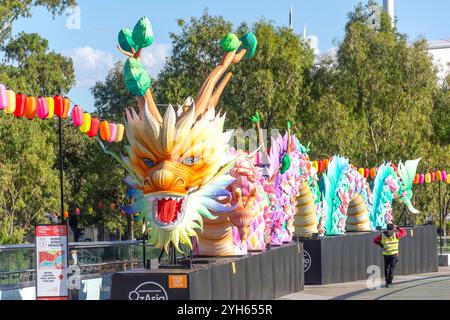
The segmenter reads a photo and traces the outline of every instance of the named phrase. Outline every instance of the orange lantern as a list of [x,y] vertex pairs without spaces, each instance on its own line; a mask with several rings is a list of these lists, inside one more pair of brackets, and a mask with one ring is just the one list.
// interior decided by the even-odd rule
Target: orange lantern
[[100,122],[100,136],[102,140],[106,141],[109,139],[110,135],[110,130],[109,123],[105,120],[104,120]]
[[376,169],[375,168],[371,168],[369,173],[371,178],[373,179],[376,175]]
[[326,160],[323,160],[323,171],[326,171],[329,163],[328,159],[324,159]]
[[440,182],[441,180],[442,182],[442,176],[441,171],[437,171],[436,170],[435,175],[436,180]]
[[413,180],[413,184],[418,184],[419,182],[419,174],[416,174]]
[[67,219],[68,219],[69,215],[68,211],[66,209],[64,212],[64,218]]
[[66,96],[63,100],[64,107],[64,111],[62,115],[61,114],[61,118],[66,119],[68,117],[70,106],[70,101]]
[[33,97],[29,96],[28,98],[27,96],[26,107],[26,111],[25,115],[27,119],[32,120],[35,118],[37,111],[37,101],[35,97]]

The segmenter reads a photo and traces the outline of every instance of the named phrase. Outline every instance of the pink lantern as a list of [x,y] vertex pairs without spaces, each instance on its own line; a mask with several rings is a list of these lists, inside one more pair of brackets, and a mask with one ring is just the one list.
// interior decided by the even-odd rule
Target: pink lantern
[[0,85],[0,110],[4,110],[8,105],[8,98],[7,91],[5,85],[1,84]]
[[441,174],[443,183],[444,182],[446,182],[447,178],[446,171],[442,171]]
[[83,123],[84,119],[83,118],[83,109],[79,106],[77,105],[73,107],[71,116],[72,116],[73,125],[77,127],[80,127]]
[[43,97],[38,97],[37,100],[37,116],[41,119],[45,119],[48,117],[49,113],[49,112],[46,99]]
[[114,123],[109,123],[110,135],[107,141],[109,142],[107,143],[111,143],[115,141],[117,133],[117,125]]
[[76,208],[75,212],[78,217],[80,214],[80,209],[78,208]]
[[421,173],[419,177],[419,184],[423,185],[422,184],[424,183],[425,179],[425,177],[423,173]]

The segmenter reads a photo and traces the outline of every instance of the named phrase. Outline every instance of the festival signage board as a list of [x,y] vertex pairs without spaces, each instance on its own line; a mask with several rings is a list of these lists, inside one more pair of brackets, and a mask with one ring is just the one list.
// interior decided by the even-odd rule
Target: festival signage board
[[68,232],[67,225],[40,225],[35,227],[36,263],[36,300],[68,300],[67,271],[67,257],[68,243],[67,239]]

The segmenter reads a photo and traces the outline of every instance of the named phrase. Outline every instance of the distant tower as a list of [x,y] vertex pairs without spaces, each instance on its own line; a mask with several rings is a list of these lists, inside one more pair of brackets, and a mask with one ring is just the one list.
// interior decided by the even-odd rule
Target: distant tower
[[292,0],[290,4],[289,19],[289,26],[292,31],[293,28],[293,15]]
[[394,0],[383,0],[383,7],[386,12],[387,12],[391,19],[391,22],[393,28],[395,24],[394,1]]

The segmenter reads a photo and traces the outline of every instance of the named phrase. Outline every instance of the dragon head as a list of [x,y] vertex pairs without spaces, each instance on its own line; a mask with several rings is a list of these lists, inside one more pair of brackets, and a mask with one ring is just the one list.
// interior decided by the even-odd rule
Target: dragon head
[[179,242],[190,245],[189,237],[197,235],[194,229],[202,229],[202,215],[214,219],[210,211],[217,213],[226,211],[228,207],[220,202],[220,198],[226,198],[230,195],[224,188],[231,180],[224,169],[231,159],[228,155],[228,142],[233,131],[223,132],[224,116],[216,115],[214,110],[207,111],[196,121],[194,105],[183,116],[178,117],[172,106],[168,105],[161,124],[145,109],[144,116],[140,117],[134,110],[127,111],[127,119],[126,130],[129,143],[127,147],[128,158],[123,159],[132,176],[127,180],[134,188],[140,191],[137,204],[146,214],[146,219],[152,223],[151,237],[157,246],[167,246],[171,241],[177,248]]

